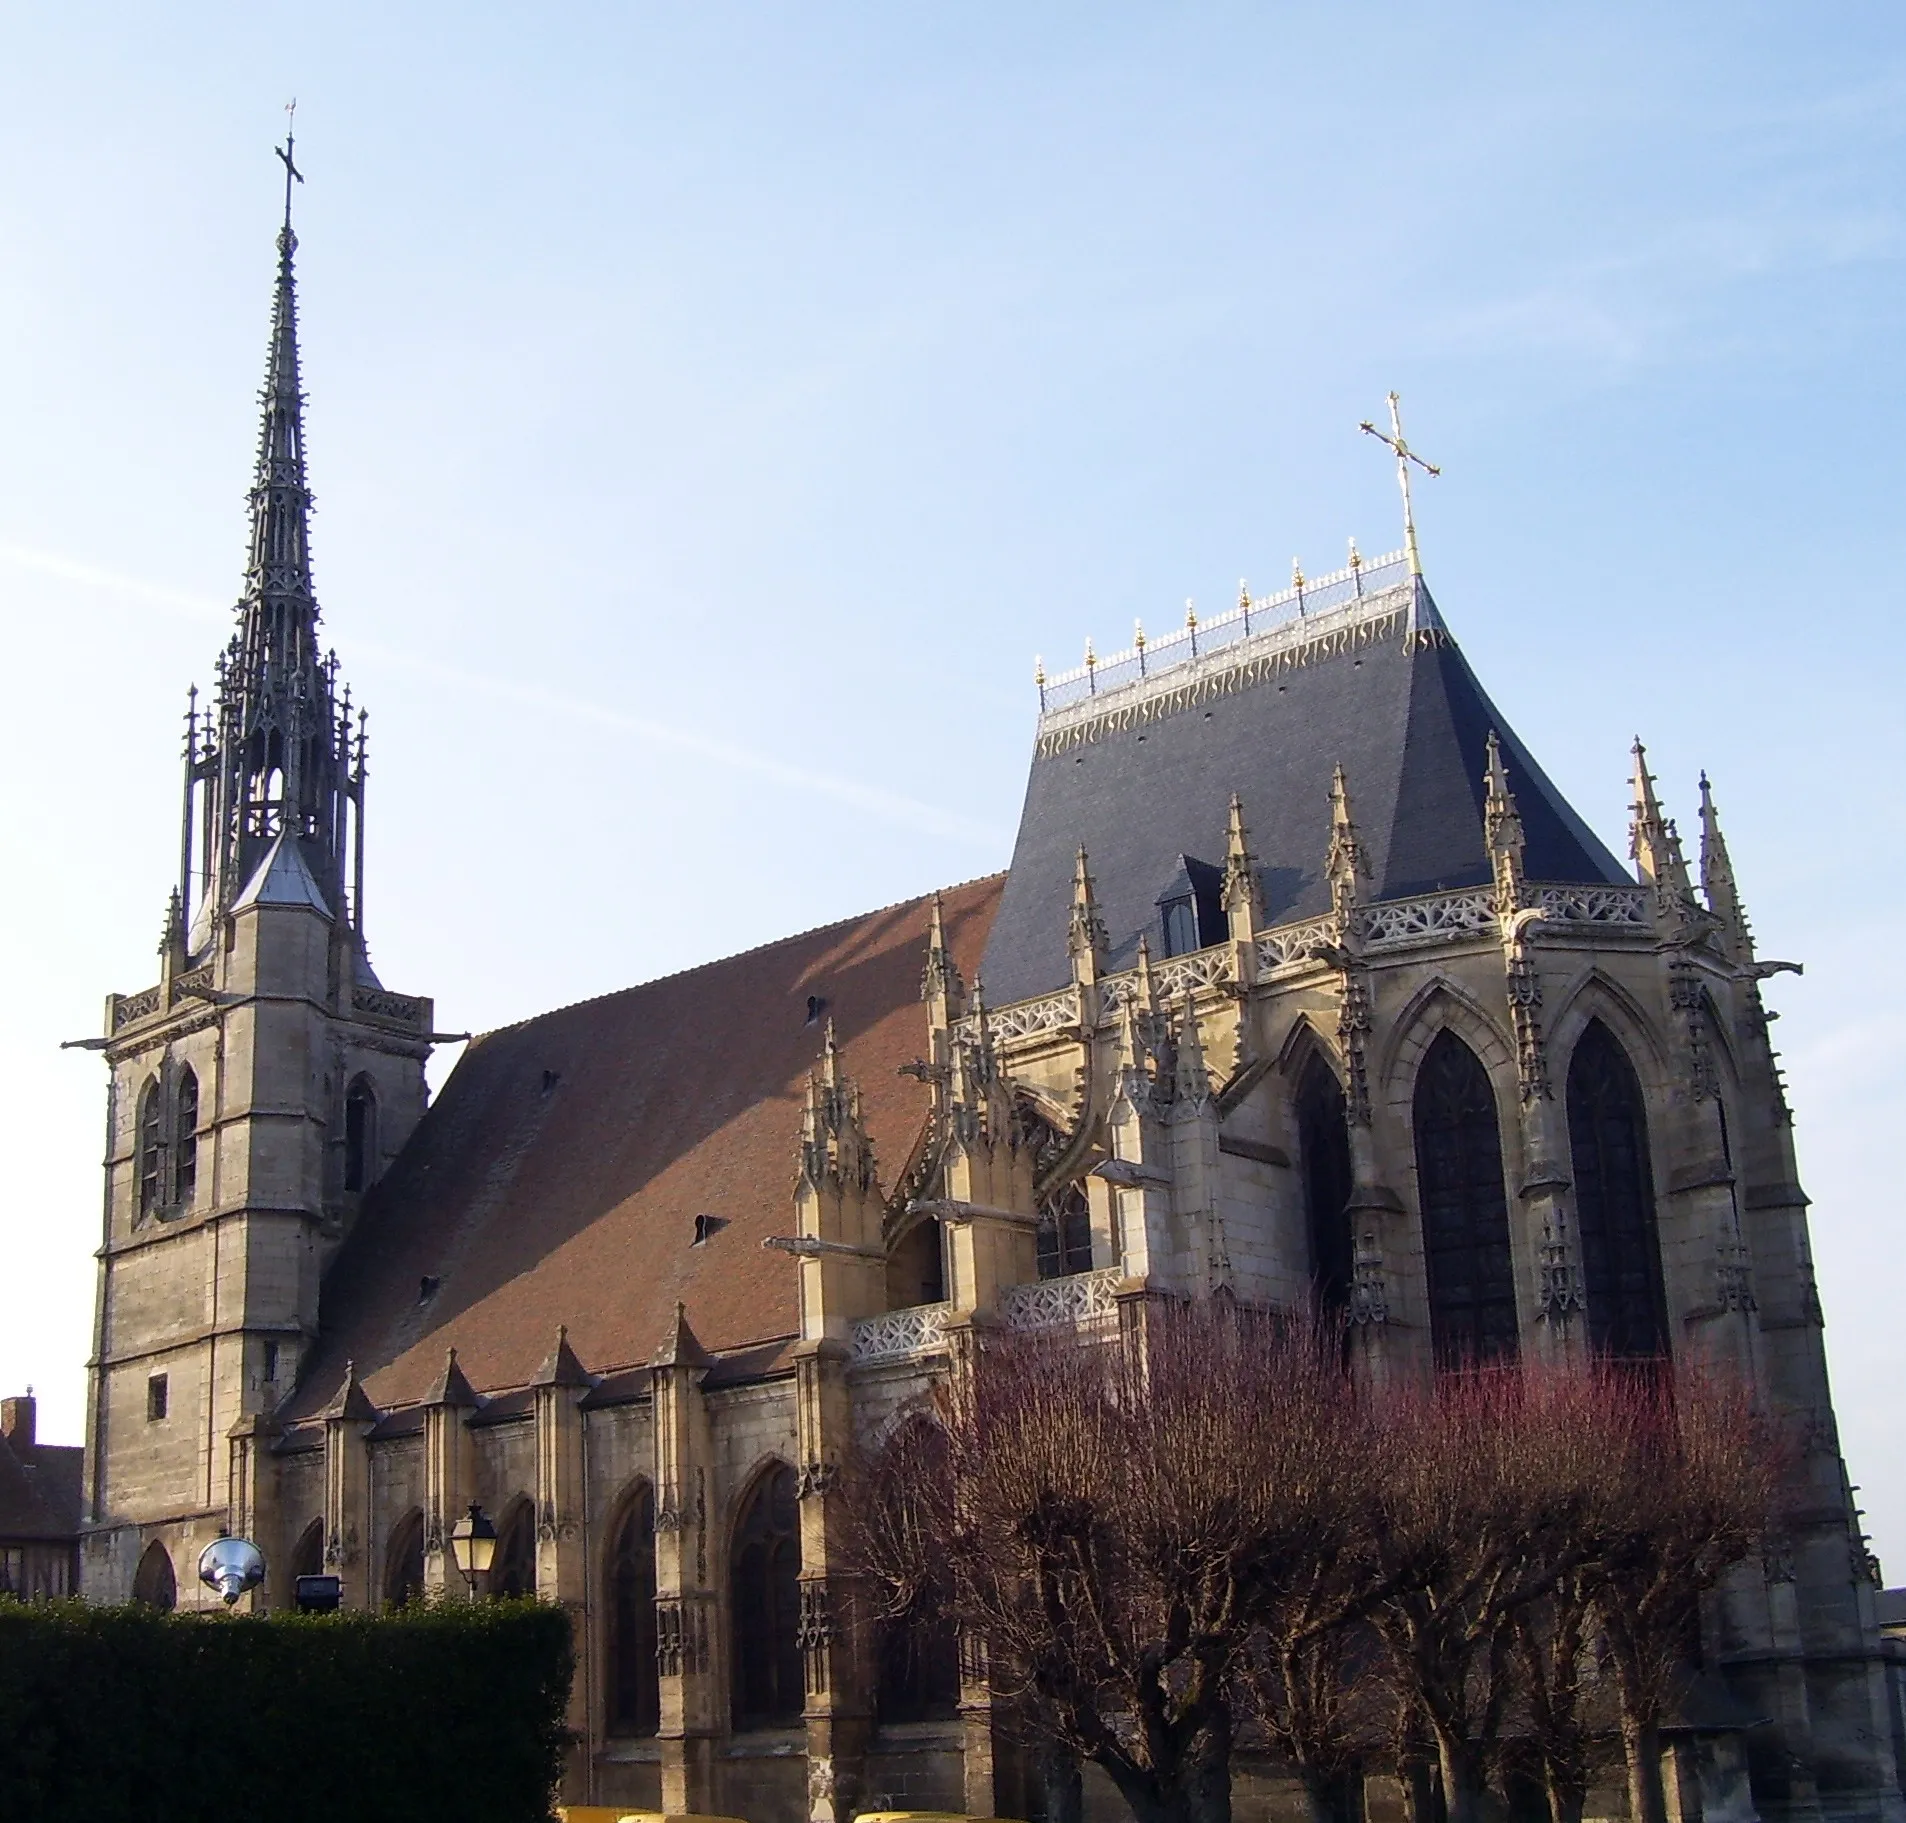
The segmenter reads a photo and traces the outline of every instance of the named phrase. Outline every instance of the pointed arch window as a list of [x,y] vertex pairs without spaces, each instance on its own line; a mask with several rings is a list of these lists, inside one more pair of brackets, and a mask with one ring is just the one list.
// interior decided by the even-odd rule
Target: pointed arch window
[[738,1729],[786,1724],[800,1718],[805,1698],[798,1615],[800,1558],[796,1482],[793,1470],[780,1464],[760,1477],[737,1526],[732,1553],[731,1595],[734,1726]]
[[319,1518],[311,1521],[300,1536],[292,1552],[289,1573],[294,1582],[298,1577],[321,1575],[324,1571],[324,1521]]
[[136,1121],[136,1164],[139,1214],[150,1214],[160,1206],[163,1196],[164,1133],[162,1100],[157,1077],[147,1080],[138,1099]]
[[[875,1719],[881,1725],[951,1719],[957,1712],[961,1684],[957,1629],[946,1610],[944,1589],[930,1579],[901,1613],[881,1618],[876,1631]],[[896,1479],[901,1486],[923,1471],[943,1482],[949,1473],[946,1433],[923,1417],[909,1419],[885,1445],[875,1471],[884,1486],[872,1496],[878,1502],[891,1498]]]
[[377,1153],[377,1109],[375,1093],[367,1078],[359,1077],[351,1085],[346,1095],[344,1129],[344,1189],[350,1194],[368,1189],[375,1172]]
[[1566,1098],[1589,1338],[1595,1348],[1618,1358],[1651,1358],[1666,1353],[1665,1303],[1644,1098],[1628,1054],[1598,1019],[1589,1024],[1575,1047],[1568,1071]]
[[1413,1122],[1434,1350],[1440,1365],[1453,1366],[1516,1355],[1518,1342],[1514,1277],[1496,1103],[1489,1077],[1474,1052],[1451,1032],[1444,1029],[1425,1053],[1414,1091]]
[[190,1210],[195,1199],[198,1156],[198,1138],[200,1103],[198,1078],[188,1066],[182,1071],[178,1089],[174,1125],[174,1148],[176,1199],[181,1209]]
[[1044,1280],[1092,1270],[1093,1263],[1089,1200],[1082,1182],[1075,1180],[1048,1196],[1039,1206],[1036,1234],[1038,1276]]
[[611,1735],[646,1736],[657,1734],[661,1722],[657,1648],[654,1500],[652,1488],[644,1481],[633,1492],[612,1535],[608,1564],[608,1615],[609,1619],[607,1721]]
[[177,1599],[176,1578],[170,1556],[159,1541],[153,1540],[142,1555],[135,1575],[132,1598],[135,1603],[164,1612],[174,1610]]
[[489,1584],[489,1592],[493,1598],[514,1599],[535,1596],[537,1584],[535,1512],[531,1501],[519,1500],[500,1528]]
[[1313,1050],[1301,1073],[1295,1102],[1313,1293],[1320,1311],[1334,1316],[1349,1310],[1354,1268],[1354,1246],[1348,1207],[1352,1184],[1348,1128],[1343,1091],[1329,1065]]
[[423,1514],[414,1511],[393,1530],[387,1548],[384,1584],[384,1600],[389,1607],[401,1608],[421,1599],[424,1591],[425,1530]]

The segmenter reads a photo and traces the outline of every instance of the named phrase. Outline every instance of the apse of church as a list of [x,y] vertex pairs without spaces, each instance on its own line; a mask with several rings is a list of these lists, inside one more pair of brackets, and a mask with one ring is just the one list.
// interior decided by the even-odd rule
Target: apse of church
[[[1769,1815],[1878,1817],[1898,1800],[1868,1571],[1836,1444],[1793,1140],[1753,938],[1706,781],[1691,861],[1636,746],[1628,786],[1631,872],[1557,792],[1470,670],[1406,544],[1061,676],[1046,677],[1021,827],[1008,871],[478,1037],[425,1112],[432,1002],[384,988],[364,934],[365,725],[320,646],[311,572],[290,218],[281,234],[245,590],[209,708],[188,714],[179,883],[164,921],[157,985],[108,1001],[111,1147],[86,1469],[86,1594],[193,1604],[195,1552],[224,1527],[258,1539],[272,1570],[254,1605],[283,1606],[300,1571],[335,1571],[353,1608],[470,1598],[446,1539],[473,1503],[500,1532],[489,1588],[564,1603],[577,1629],[570,1798],[823,1823],[884,1805],[1030,1816],[1043,1801],[979,1648],[927,1612],[876,1625],[846,1567],[841,1463],[913,1421],[986,1326],[1114,1335],[1154,1298],[1216,1296],[1341,1313],[1353,1371],[1380,1378],[1511,1356],[1703,1354],[1736,1361],[1780,1408],[1808,1418],[1807,1501],[1786,1553],[1730,1584],[1704,1648],[1752,1713],[1756,1800]],[[1245,1763],[1236,1800],[1247,1817],[1276,1803],[1275,1769]]]

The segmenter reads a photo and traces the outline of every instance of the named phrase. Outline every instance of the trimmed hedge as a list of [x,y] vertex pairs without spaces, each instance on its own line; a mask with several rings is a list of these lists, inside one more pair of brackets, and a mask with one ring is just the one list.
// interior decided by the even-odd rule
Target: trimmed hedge
[[562,1609],[527,1601],[412,1608],[385,1615],[166,1615],[140,1608],[98,1608],[75,1602],[24,1605],[0,1599],[0,1818],[16,1823],[93,1818],[168,1823],[540,1823],[549,1816],[562,1756],[572,1660],[568,1617]]

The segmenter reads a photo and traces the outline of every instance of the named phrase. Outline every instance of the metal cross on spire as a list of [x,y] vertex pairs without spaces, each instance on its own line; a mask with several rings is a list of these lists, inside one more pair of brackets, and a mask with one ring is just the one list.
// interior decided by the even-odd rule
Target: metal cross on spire
[[1409,466],[1413,462],[1433,476],[1441,474],[1440,468],[1426,461],[1409,448],[1405,439],[1400,417],[1400,396],[1392,390],[1387,396],[1391,423],[1391,434],[1386,434],[1370,421],[1362,421],[1360,430],[1376,437],[1393,451],[1396,457],[1404,514],[1405,546],[1411,576],[1419,577],[1423,574],[1414,525]]
[[286,168],[284,226],[287,233],[291,228],[292,183],[294,179],[301,184],[305,181],[302,173],[298,171],[293,160],[296,98],[286,105],[287,120],[287,137],[284,147],[273,149]]

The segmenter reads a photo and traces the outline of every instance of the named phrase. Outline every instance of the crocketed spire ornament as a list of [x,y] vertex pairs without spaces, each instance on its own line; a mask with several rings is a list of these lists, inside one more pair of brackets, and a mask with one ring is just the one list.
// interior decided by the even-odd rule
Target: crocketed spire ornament
[[[231,909],[280,839],[295,844],[332,917],[361,928],[364,725],[338,693],[335,658],[320,653],[309,534],[312,499],[307,476],[294,259],[298,243],[290,222],[290,186],[301,181],[289,138],[277,154],[286,167],[286,212],[280,230],[259,438],[249,502],[250,538],[236,632],[219,660],[216,698],[208,713],[189,716],[181,892],[195,956],[209,944],[218,918]],[[205,845],[195,864],[194,838]]]

